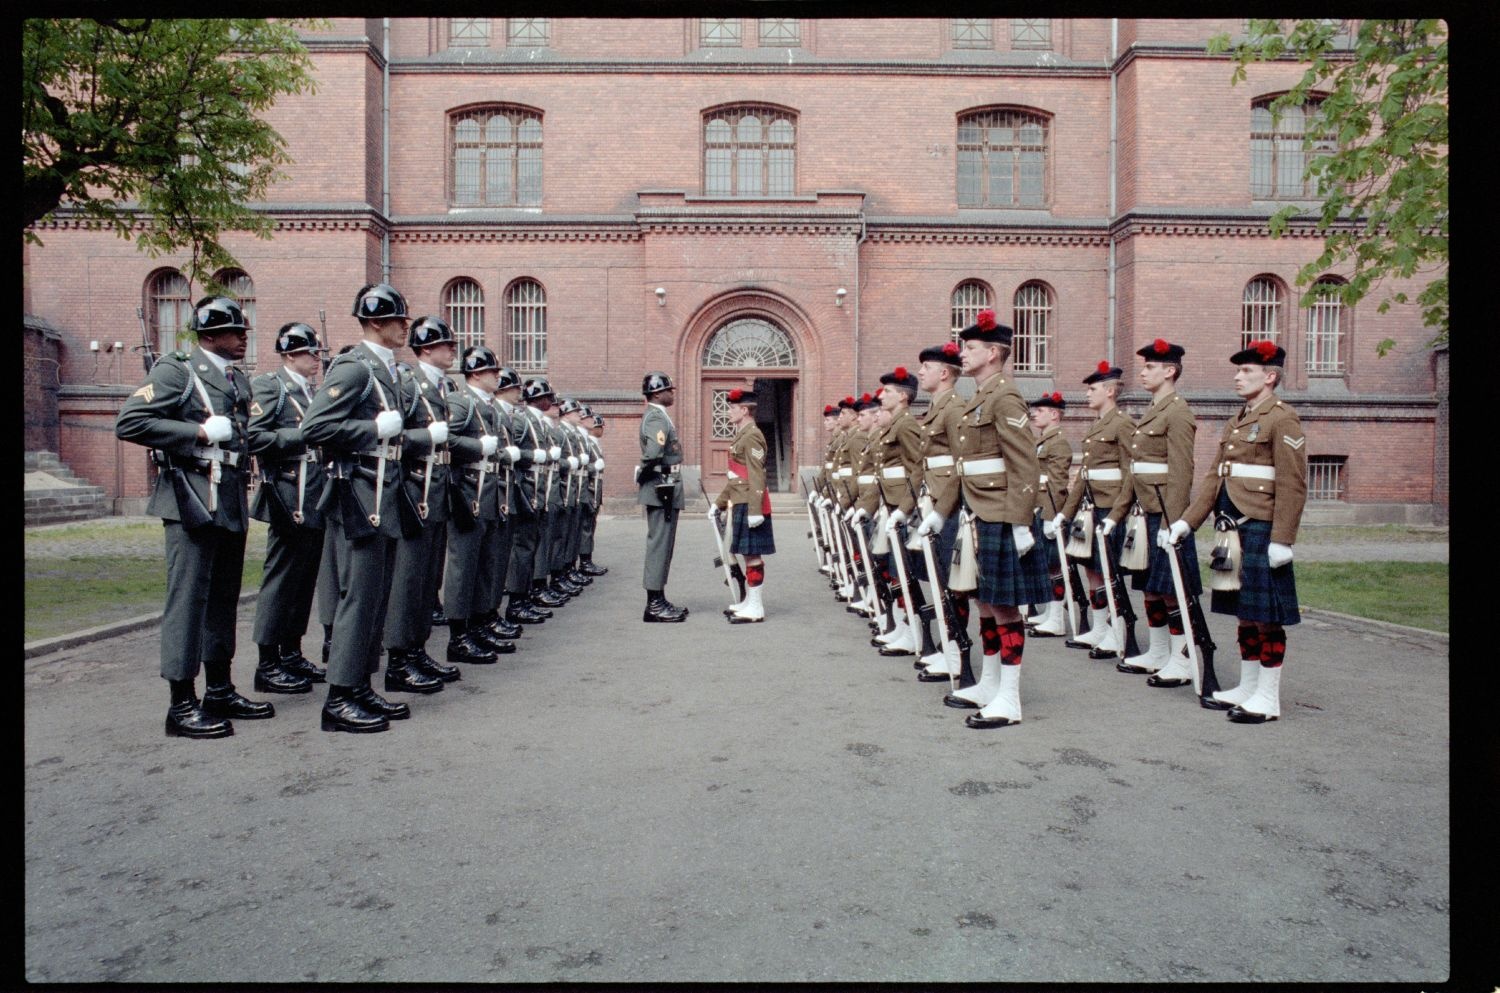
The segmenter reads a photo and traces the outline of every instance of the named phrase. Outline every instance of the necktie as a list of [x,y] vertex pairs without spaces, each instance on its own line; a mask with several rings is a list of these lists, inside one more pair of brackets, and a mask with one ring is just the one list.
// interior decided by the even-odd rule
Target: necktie
[[224,374],[229,386],[232,404],[238,404],[239,396],[235,376],[235,367],[231,365],[225,367]]

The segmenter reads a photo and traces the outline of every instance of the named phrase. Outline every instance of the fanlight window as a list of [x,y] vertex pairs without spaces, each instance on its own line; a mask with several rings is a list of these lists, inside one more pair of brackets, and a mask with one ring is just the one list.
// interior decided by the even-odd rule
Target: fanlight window
[[797,365],[796,350],[786,333],[765,321],[756,319],[742,319],[727,324],[713,335],[705,350],[703,364],[704,368],[752,368],[793,367]]

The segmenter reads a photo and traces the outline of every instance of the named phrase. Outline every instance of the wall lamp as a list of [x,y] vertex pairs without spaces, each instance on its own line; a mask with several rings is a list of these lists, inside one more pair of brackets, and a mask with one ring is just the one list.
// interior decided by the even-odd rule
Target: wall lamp
[[659,306],[665,306],[666,298],[666,291],[664,287],[658,286],[654,291],[657,301]]
[[844,305],[844,301],[847,294],[847,289],[841,287],[836,290],[835,297],[836,306],[841,307]]

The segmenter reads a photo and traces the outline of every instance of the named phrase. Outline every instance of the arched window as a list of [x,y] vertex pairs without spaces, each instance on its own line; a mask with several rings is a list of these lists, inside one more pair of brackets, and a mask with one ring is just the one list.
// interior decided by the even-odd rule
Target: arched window
[[256,310],[255,291],[253,281],[242,269],[226,269],[216,273],[213,280],[225,288],[225,293],[238,303],[244,315],[248,329],[246,354],[240,365],[249,375],[256,367],[257,358],[256,335]]
[[484,307],[483,290],[477,282],[469,278],[460,278],[452,281],[443,290],[442,303],[445,320],[453,331],[457,340],[457,360],[466,348],[484,344]]
[[[1251,151],[1251,197],[1257,199],[1309,199],[1317,197],[1317,180],[1303,178],[1307,163],[1313,156],[1336,150],[1336,141],[1321,132],[1320,98],[1309,98],[1304,105],[1283,108],[1275,120],[1270,106],[1276,97],[1269,96],[1256,101],[1252,106],[1250,145]],[[1304,138],[1313,137],[1312,149],[1305,148]]]
[[1342,375],[1345,371],[1346,340],[1351,330],[1347,310],[1340,295],[1345,281],[1335,277],[1325,277],[1313,285],[1317,300],[1307,310],[1306,351],[1306,372],[1310,375]]
[[540,206],[542,178],[542,126],[540,113],[529,108],[499,106],[469,110],[450,116],[451,169],[449,175],[449,202],[451,206]]
[[148,279],[146,290],[146,318],[154,336],[158,355],[164,355],[179,348],[181,344],[181,336],[189,326],[192,313],[192,303],[189,299],[189,285],[185,277],[174,269],[160,270]]
[[716,196],[781,196],[795,193],[796,114],[783,108],[758,105],[739,105],[714,109],[703,114],[704,194]]
[[1021,109],[997,108],[959,116],[957,137],[957,202],[960,207],[1046,207],[1049,202],[1047,159],[1049,151],[1050,121],[1046,115]]
[[960,284],[953,291],[951,301],[951,333],[955,341],[961,330],[975,323],[978,314],[983,310],[992,307],[990,288],[979,281],[971,280]]
[[519,372],[540,372],[545,370],[547,341],[545,289],[533,279],[521,279],[512,284],[505,293],[506,333],[509,354],[508,363]]
[[754,368],[795,367],[798,363],[794,344],[785,331],[760,318],[743,318],[729,322],[711,336],[705,347],[703,362],[703,368]]
[[1014,373],[1050,373],[1052,369],[1050,344],[1052,333],[1052,294],[1049,286],[1039,281],[1024,283],[1016,292],[1014,300],[1012,366]]
[[1280,344],[1282,325],[1282,308],[1285,297],[1283,287],[1279,280],[1269,276],[1259,276],[1247,283],[1243,295],[1240,349],[1247,348],[1252,341],[1267,340]]

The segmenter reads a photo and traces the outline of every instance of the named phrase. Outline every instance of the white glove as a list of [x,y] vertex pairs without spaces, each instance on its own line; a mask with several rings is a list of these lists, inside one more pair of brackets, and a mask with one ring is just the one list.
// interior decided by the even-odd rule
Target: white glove
[[605,463],[601,456],[600,458],[595,458],[594,465],[595,472],[602,472],[605,467]]
[[209,443],[215,443],[229,440],[233,433],[232,423],[228,417],[223,415],[212,415],[203,422],[202,427]]
[[1043,520],[1042,526],[1044,537],[1050,540],[1056,540],[1057,532],[1058,525],[1055,520]]
[[633,472],[633,482],[638,485],[641,472],[641,466],[635,465]]
[[1115,528],[1117,522],[1111,519],[1106,518],[1101,526],[1103,535],[1107,538]]
[[531,455],[531,460],[537,464],[545,464],[547,461],[547,451],[540,449],[533,449]]
[[747,523],[750,528],[758,527],[765,522],[765,517],[761,515],[752,515],[747,518]]
[[907,520],[906,514],[902,511],[898,509],[889,513],[889,528],[893,533],[895,528]]
[[935,534],[940,532],[944,524],[944,517],[934,509],[924,517],[918,528],[918,534],[924,536],[930,534]]
[[561,455],[561,447],[554,445],[548,449],[548,457],[554,461],[560,460]]
[[1288,564],[1293,560],[1293,551],[1291,546],[1278,543],[1270,542],[1267,553],[1270,566],[1275,569]]
[[1016,524],[1012,526],[1012,532],[1018,555],[1023,557],[1035,547],[1035,540],[1028,526]]
[[829,509],[832,505],[833,501],[826,496],[818,495],[817,500],[818,506],[825,510]]
[[1178,519],[1171,524],[1168,530],[1168,541],[1173,544],[1179,543],[1191,530],[1187,523],[1183,519]]
[[431,440],[434,447],[444,444],[448,440],[449,430],[448,424],[444,421],[434,421],[428,428],[431,436]]
[[507,461],[513,464],[519,460],[521,456],[521,450],[517,447],[508,445],[503,448],[507,458]]
[[579,467],[578,457],[569,455],[567,458],[570,470],[577,470]]
[[400,411],[388,410],[379,413],[375,419],[378,439],[388,439],[401,433],[403,425],[403,419]]
[[1066,519],[1064,513],[1058,513],[1052,520],[1052,524],[1055,531],[1063,529]]
[[855,523],[865,520],[869,517],[868,513],[863,508],[855,507],[852,512],[851,521]]
[[1161,549],[1168,552],[1172,547],[1171,533],[1169,528],[1158,528],[1155,539],[1156,545]]
[[498,437],[486,434],[481,436],[480,441],[482,450],[482,454],[486,459],[496,452],[498,445]]

